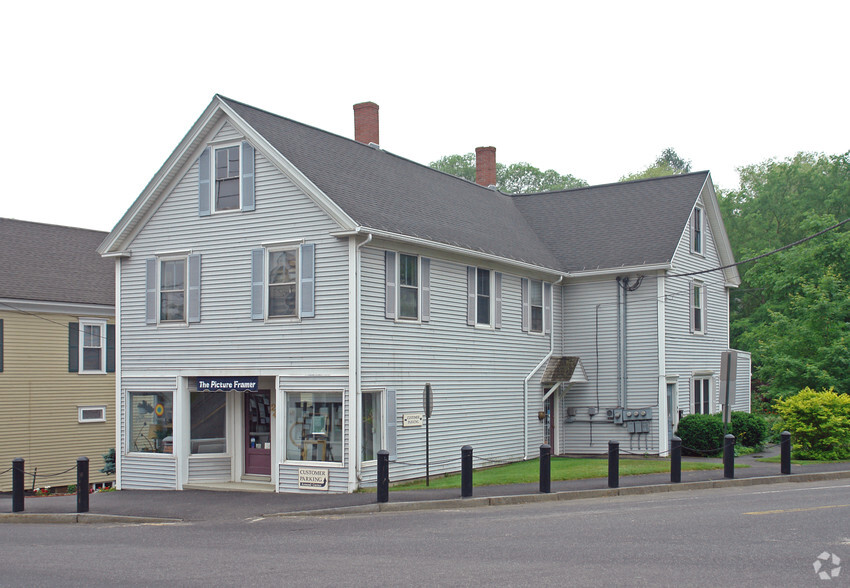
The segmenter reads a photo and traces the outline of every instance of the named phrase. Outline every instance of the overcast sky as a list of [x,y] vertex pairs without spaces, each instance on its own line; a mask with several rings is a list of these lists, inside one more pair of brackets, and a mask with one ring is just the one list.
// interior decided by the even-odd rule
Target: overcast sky
[[710,169],[716,184],[729,189],[738,186],[737,167],[775,158],[784,159],[802,150],[838,154],[850,149],[848,34],[850,1],[588,2],[439,2],[230,2],[208,1],[80,2],[15,2],[4,5],[2,30],[4,138],[1,155],[8,171],[0,204],[0,216],[103,230],[114,226],[217,93],[347,137],[353,137],[353,103],[370,100],[380,104],[380,138],[384,149],[426,165],[446,154],[472,152],[476,146],[494,145],[501,163],[525,162],[581,177],[592,184],[607,183],[648,166],[669,145],[696,170]]

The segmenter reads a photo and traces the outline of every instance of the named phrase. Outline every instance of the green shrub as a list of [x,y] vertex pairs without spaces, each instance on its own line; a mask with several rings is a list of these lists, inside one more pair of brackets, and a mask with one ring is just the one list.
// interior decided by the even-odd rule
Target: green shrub
[[781,420],[774,425],[774,430],[788,430],[792,436],[794,458],[832,460],[850,458],[850,396],[843,394],[836,394],[833,389],[817,392],[808,387],[793,396],[778,400],[775,404],[776,410]]
[[691,414],[685,416],[679,421],[676,434],[682,441],[683,455],[712,455],[723,449],[723,427],[720,415]]
[[765,419],[758,415],[744,412],[737,412],[733,411],[731,414],[731,432],[736,438],[736,442],[746,447],[756,447],[761,445],[764,441],[767,435],[768,427]]

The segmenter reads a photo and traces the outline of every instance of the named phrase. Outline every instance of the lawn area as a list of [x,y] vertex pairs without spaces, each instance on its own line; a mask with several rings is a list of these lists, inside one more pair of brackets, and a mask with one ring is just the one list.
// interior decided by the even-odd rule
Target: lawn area
[[[814,460],[792,459],[790,463],[797,465],[806,465],[824,463],[845,463],[844,460],[837,461],[825,460]],[[764,462],[769,463],[781,463],[781,456],[772,456],[765,458],[756,458],[756,461]]]
[[[526,483],[535,483],[539,481],[539,458],[496,467],[475,470],[473,476],[473,486],[481,486]],[[556,481],[593,478],[608,478],[608,461],[604,458],[574,458],[552,457],[551,462],[551,480]],[[665,473],[670,471],[670,461],[665,459],[621,459],[619,463],[620,476],[657,473]],[[443,477],[431,477],[430,488],[460,488],[461,482],[460,473]],[[724,466],[719,462],[698,462],[682,461],[682,471],[720,469]],[[426,488],[425,482],[420,480],[412,482],[395,485],[393,489],[404,490],[421,489]]]

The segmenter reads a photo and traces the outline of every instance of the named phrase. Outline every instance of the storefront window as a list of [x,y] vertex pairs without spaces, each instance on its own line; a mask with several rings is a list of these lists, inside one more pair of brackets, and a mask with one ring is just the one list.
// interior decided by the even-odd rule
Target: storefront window
[[342,422],[343,418],[341,393],[287,393],[287,442],[286,459],[291,460],[335,462],[342,462],[343,449]]
[[190,416],[191,424],[191,454],[218,453],[226,453],[226,392],[191,392]]
[[361,404],[362,424],[361,428],[362,450],[361,459],[364,461],[369,461],[377,459],[377,452],[380,448],[381,440],[380,436],[381,426],[380,393],[376,392],[363,392],[361,398]]
[[129,392],[129,400],[130,423],[129,432],[129,450],[135,452],[166,453],[173,453],[173,423],[172,392]]

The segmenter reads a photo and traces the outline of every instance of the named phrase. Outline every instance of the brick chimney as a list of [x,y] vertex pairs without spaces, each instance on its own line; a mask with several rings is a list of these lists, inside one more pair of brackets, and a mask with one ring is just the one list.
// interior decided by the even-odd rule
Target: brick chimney
[[373,102],[364,102],[353,105],[354,113],[355,137],[356,141],[366,144],[372,143],[379,144],[379,121],[378,114],[379,106]]
[[476,183],[484,187],[495,186],[497,182],[496,175],[496,147],[476,147]]

